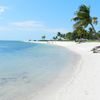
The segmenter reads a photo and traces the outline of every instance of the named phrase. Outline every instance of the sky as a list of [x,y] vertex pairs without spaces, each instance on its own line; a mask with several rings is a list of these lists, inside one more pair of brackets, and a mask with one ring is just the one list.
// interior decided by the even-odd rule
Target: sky
[[[73,31],[73,24],[74,22],[70,20],[75,16],[75,13],[80,5],[85,4],[91,8],[91,16],[96,17],[94,16],[98,17],[98,22],[99,20],[100,15],[99,11],[100,9],[99,0],[0,0],[0,40],[27,40],[31,39],[32,40],[37,39],[41,39],[41,36],[45,35],[47,39],[50,39],[58,33],[56,32],[68,33],[66,32]],[[97,30],[100,30],[99,22],[98,25],[96,27]]]

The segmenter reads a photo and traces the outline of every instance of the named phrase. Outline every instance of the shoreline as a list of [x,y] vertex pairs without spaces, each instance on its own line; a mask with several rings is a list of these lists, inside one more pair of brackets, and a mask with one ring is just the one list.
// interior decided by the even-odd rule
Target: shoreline
[[72,77],[72,79],[69,83],[69,85],[67,84],[63,85],[62,88],[61,88],[57,91],[52,94],[49,94],[45,92],[43,97],[41,93],[41,95],[40,98],[36,99],[30,99],[33,100],[98,100],[100,99],[99,92],[100,88],[99,87],[100,82],[99,80],[100,72],[99,74],[100,68],[99,69],[100,64],[100,60],[99,62],[100,57],[99,53],[94,54],[94,53],[91,52],[93,51],[90,51],[92,48],[100,44],[99,42],[94,42],[96,43],[92,42],[88,43],[89,42],[78,44],[77,44],[74,42],[54,42],[53,44],[55,45],[62,46],[72,51],[81,56],[81,63],[77,65],[79,66],[78,70],[77,68],[75,73]]
[[[75,67],[79,67],[81,60],[80,59],[80,55],[75,53],[76,52],[70,51],[70,50],[64,47],[63,48],[69,51],[71,52],[69,53],[72,53],[71,57],[72,56],[73,56],[72,60],[72,63],[68,65],[72,67],[71,73],[70,71],[69,73],[67,68],[62,69],[62,70],[56,78],[56,79],[51,82],[51,83],[46,85],[46,87],[44,87],[41,91],[40,90],[36,96],[33,96],[31,100],[55,100],[55,95],[56,97],[56,98],[59,96],[56,96],[55,93],[57,93],[57,95],[61,92],[59,91],[62,90],[63,86],[64,88],[66,83],[67,87],[68,89],[68,87],[73,80],[73,74],[77,73],[76,69],[80,69]],[[74,58],[76,57],[76,59],[73,59]],[[61,45],[60,47],[62,47]]]

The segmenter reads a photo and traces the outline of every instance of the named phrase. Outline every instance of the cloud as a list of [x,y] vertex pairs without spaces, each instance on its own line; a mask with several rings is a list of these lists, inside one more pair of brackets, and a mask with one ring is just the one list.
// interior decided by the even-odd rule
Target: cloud
[[40,32],[47,33],[55,33],[60,32],[65,33],[69,32],[64,28],[59,27],[61,28],[51,28],[46,25],[43,23],[39,21],[27,20],[28,21],[24,21],[12,22],[7,24],[3,26],[0,26],[0,31],[6,31],[4,32],[11,31],[21,31],[34,32],[39,32],[42,33]]
[[46,27],[48,26],[43,23],[38,21],[34,21],[30,20],[31,21],[24,21],[16,22],[12,22],[11,24],[14,28],[22,30],[35,31],[39,31],[51,33],[55,33],[60,32],[65,33],[68,31],[66,29],[62,28],[52,28]]
[[39,28],[43,28],[44,26],[41,22],[37,21],[22,21],[20,22],[12,22],[11,25],[17,28],[24,29],[28,29]]
[[4,6],[0,6],[0,14],[4,13],[8,8],[9,7]]

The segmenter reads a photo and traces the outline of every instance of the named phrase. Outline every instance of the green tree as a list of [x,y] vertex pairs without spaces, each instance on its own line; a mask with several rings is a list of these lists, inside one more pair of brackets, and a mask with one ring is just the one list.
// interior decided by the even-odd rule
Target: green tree
[[57,36],[59,36],[60,38],[61,34],[60,31],[59,33],[58,31]]
[[98,31],[96,35],[97,35],[96,37],[97,39],[97,36],[100,41],[100,31]]
[[72,36],[73,40],[77,41],[81,39],[88,39],[88,33],[83,27],[79,27],[77,28],[73,31]]
[[55,36],[54,35],[53,40],[57,40],[57,36]]
[[58,40],[61,40],[62,36],[63,35],[59,32],[58,31],[57,36]]
[[58,40],[62,40],[63,36],[64,35],[60,32],[57,33],[57,38]]
[[44,39],[45,41],[46,36],[45,35],[41,37],[43,41]]
[[93,29],[90,27],[88,31],[89,35],[88,33],[88,39],[92,40],[95,39],[95,35]]
[[89,25],[91,25],[92,28],[94,33],[96,34],[96,31],[93,24],[97,24],[98,23],[97,18],[98,17],[91,17],[90,12],[90,7],[89,7],[85,5],[81,5],[78,10],[79,11],[76,11],[75,15],[76,15],[72,20],[76,22],[74,25],[74,28],[83,27],[85,28]]
[[66,32],[65,39],[69,40],[73,40],[73,33],[72,32],[68,32],[67,34]]

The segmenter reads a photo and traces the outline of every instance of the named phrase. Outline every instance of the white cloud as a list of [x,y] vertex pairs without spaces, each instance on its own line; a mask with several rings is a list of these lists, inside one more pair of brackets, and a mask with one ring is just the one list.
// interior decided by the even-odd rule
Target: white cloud
[[0,14],[4,13],[8,8],[9,7],[4,6],[0,6]]
[[55,33],[60,32],[64,33],[69,32],[64,28],[51,28],[46,25],[43,23],[39,21],[27,20],[29,21],[24,21],[12,22],[5,25],[1,27],[0,26],[0,31],[7,31],[5,32],[10,31],[22,31],[35,32],[51,33]]
[[44,32],[55,33],[60,32],[65,33],[68,31],[66,29],[62,28],[50,28],[45,25],[41,22],[37,21],[34,21],[30,20],[31,21],[26,21],[14,22],[10,24],[15,28],[22,30],[35,31],[40,31]]
[[12,22],[11,25],[17,28],[24,29],[28,29],[39,28],[43,28],[44,26],[41,22],[37,21],[22,21],[20,22]]

